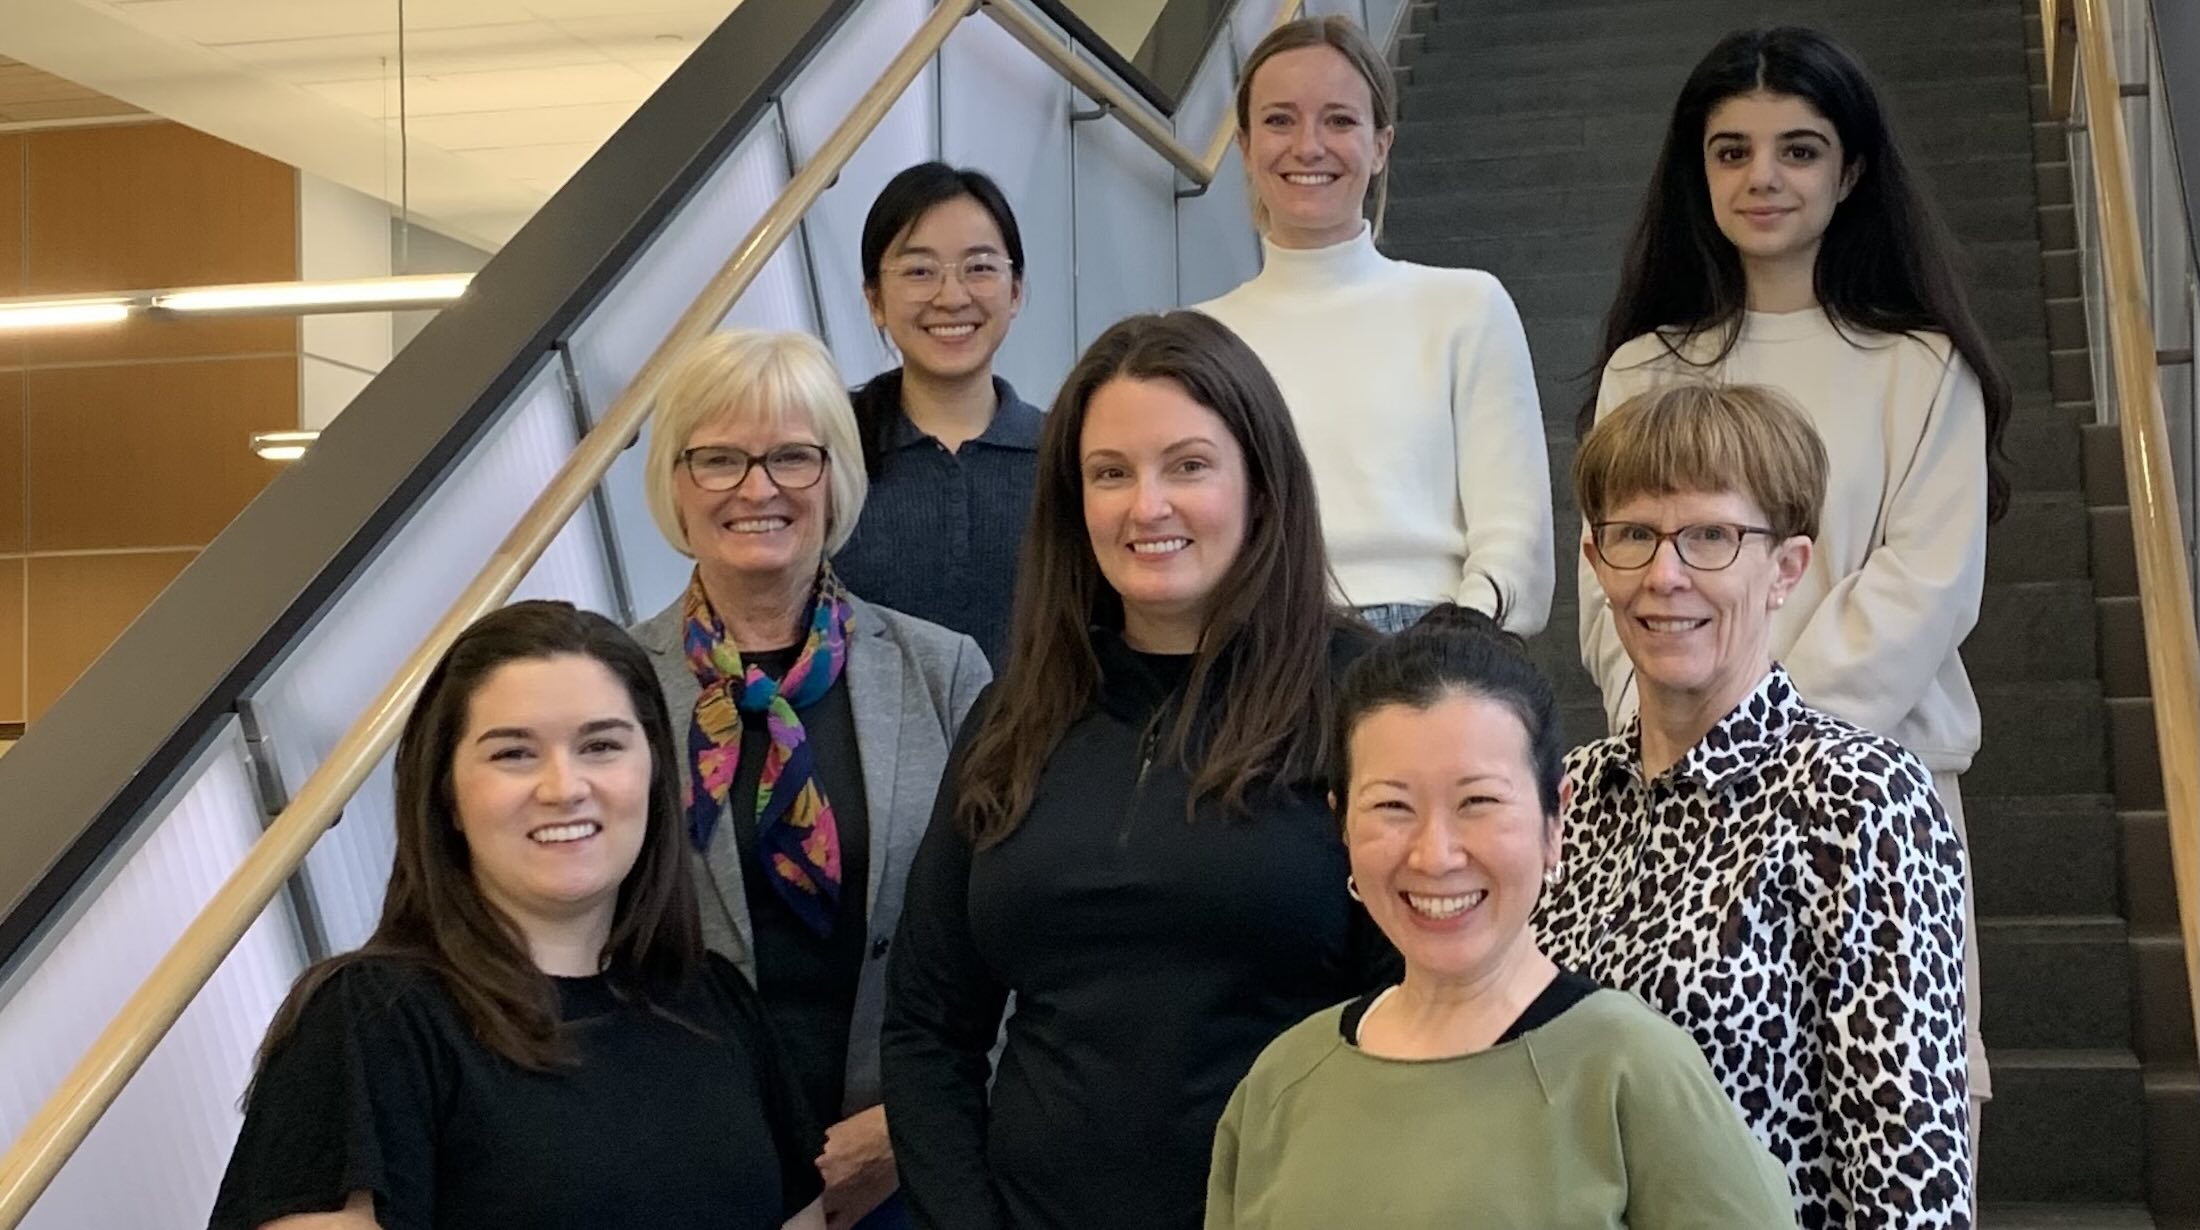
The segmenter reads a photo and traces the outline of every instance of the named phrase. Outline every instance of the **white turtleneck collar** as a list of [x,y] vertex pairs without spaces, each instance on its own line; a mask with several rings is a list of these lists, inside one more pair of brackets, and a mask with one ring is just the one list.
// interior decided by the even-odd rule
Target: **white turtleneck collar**
[[1324,289],[1383,277],[1392,263],[1375,248],[1370,224],[1364,221],[1357,236],[1339,243],[1314,249],[1296,249],[1280,247],[1263,235],[1264,264],[1256,282],[1281,290]]

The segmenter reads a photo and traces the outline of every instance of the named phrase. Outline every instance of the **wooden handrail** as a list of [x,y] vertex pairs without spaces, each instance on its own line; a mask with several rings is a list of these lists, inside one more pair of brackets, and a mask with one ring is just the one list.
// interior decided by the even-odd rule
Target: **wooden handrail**
[[[2151,692],[2192,1021],[2200,1038],[2200,727],[2200,653],[2161,389],[2130,157],[2105,0],[2042,0],[2042,20],[2047,32],[2051,101],[2059,73],[2066,115],[2074,70],[2082,82],[2088,127],[2092,137],[2092,167],[2104,276],[2103,288],[2137,569]],[[2070,32],[2074,53],[2057,51],[2058,31]]]
[[465,627],[502,605],[644,424],[656,384],[683,350],[713,331],[962,19],[983,7],[1045,61],[1112,112],[1182,173],[1204,187],[1212,176],[1147,109],[1092,67],[1076,59],[1021,8],[1001,0],[942,0],[811,159],[790,181],[494,552],[487,563],[363,714],[337,743],[49,1099],[0,1161],[0,1230],[14,1229],[140,1066],[392,745],[427,676]]
[[1071,47],[1059,40],[1036,18],[1018,4],[996,0],[978,0],[984,12],[1035,55],[1122,122],[1183,175],[1202,187],[1212,178],[1205,165],[1146,107],[1134,99],[1122,86],[1073,53]]
[[2074,92],[2076,37],[2075,19],[2067,0],[2041,0],[2040,11],[2043,34],[2043,48],[2049,97],[2048,110],[2051,119],[2067,120],[2072,111]]

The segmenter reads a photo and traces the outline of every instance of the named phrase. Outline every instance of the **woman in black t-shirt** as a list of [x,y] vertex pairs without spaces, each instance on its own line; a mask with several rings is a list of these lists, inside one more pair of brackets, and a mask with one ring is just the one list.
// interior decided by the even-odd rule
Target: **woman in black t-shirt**
[[397,855],[379,926],[364,948],[310,968],[273,1019],[210,1224],[217,1230],[424,1230],[453,1227],[823,1230],[815,1157],[821,1146],[748,984],[725,960],[705,954],[685,860],[669,717],[646,655],[611,622],[563,603],[523,602],[486,617],[463,632],[429,678],[398,745],[395,776]]

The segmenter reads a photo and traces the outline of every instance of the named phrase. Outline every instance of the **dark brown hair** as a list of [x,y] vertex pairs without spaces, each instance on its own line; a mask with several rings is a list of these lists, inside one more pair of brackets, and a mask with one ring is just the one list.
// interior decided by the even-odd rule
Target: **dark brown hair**
[[[2014,408],[2011,384],[1971,312],[1959,273],[1955,246],[1930,198],[1906,163],[1873,83],[1856,57],[1823,33],[1800,26],[1738,31],[1719,42],[1694,69],[1681,89],[1623,265],[1618,294],[1605,322],[1598,374],[1631,338],[1656,332],[1676,357],[1684,340],[1709,334],[1720,344],[1706,368],[1717,366],[1738,342],[1747,302],[1746,276],[1735,248],[1719,229],[1709,203],[1702,151],[1709,114],[1728,98],[1761,90],[1799,98],[1831,122],[1840,140],[1845,172],[1857,177],[1847,197],[1836,207],[1817,254],[1814,293],[1837,328],[1889,334],[1941,331],[1980,382],[1985,414],[1989,517],[1997,521],[2008,506],[2010,485],[2001,460],[2001,439]],[[1586,436],[1596,414],[1594,388],[1577,416],[1577,435]]]
[[666,704],[647,656],[616,623],[563,602],[527,600],[485,616],[462,632],[429,676],[401,734],[394,765],[396,855],[378,926],[362,948],[322,961],[304,972],[274,1017],[259,1055],[262,1063],[295,1027],[308,999],[336,971],[361,959],[397,957],[417,963],[436,976],[484,1047],[526,1069],[544,1070],[571,1062],[572,1052],[559,1030],[556,986],[533,962],[515,924],[479,893],[454,803],[452,763],[467,723],[471,699],[495,672],[509,663],[569,656],[592,658],[625,687],[651,758],[651,781],[644,838],[634,865],[620,885],[601,968],[614,992],[631,1001],[661,1007],[700,975],[703,948],[677,791],[678,769]]
[[[1245,456],[1248,508],[1244,541],[1210,600],[1192,670],[1162,753],[1193,771],[1192,801],[1219,800],[1226,813],[1242,815],[1256,786],[1318,779],[1327,769],[1326,734],[1333,705],[1329,641],[1348,622],[1330,604],[1331,583],[1311,473],[1280,391],[1253,351],[1228,328],[1199,312],[1128,317],[1101,334],[1070,372],[1046,420],[1039,447],[1033,505],[1020,560],[1005,686],[987,710],[961,763],[959,819],[974,842],[989,846],[1014,832],[1028,809],[1045,763],[1071,724],[1097,701],[1102,672],[1090,638],[1092,627],[1121,628],[1122,602],[1100,573],[1083,515],[1081,444],[1088,407],[1099,388],[1117,379],[1172,382],[1223,421]],[[1199,729],[1198,765],[1191,764],[1195,722]]]

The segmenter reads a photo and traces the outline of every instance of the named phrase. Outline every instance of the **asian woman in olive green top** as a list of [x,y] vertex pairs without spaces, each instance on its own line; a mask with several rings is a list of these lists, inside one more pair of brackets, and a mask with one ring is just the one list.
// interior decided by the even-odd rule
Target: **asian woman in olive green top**
[[1515,641],[1486,616],[1447,605],[1358,660],[1341,685],[1334,803],[1345,825],[1354,892],[1405,959],[1404,982],[1303,1021],[1267,1048],[1230,1101],[1215,1136],[1206,1230],[1330,1230],[1342,1226],[1554,1230],[1793,1229],[1792,1203],[1782,1171],[1751,1135],[1689,1036],[1634,998],[1558,968],[1540,952],[1527,923],[1541,888],[1559,876],[1560,745],[1552,691]]

